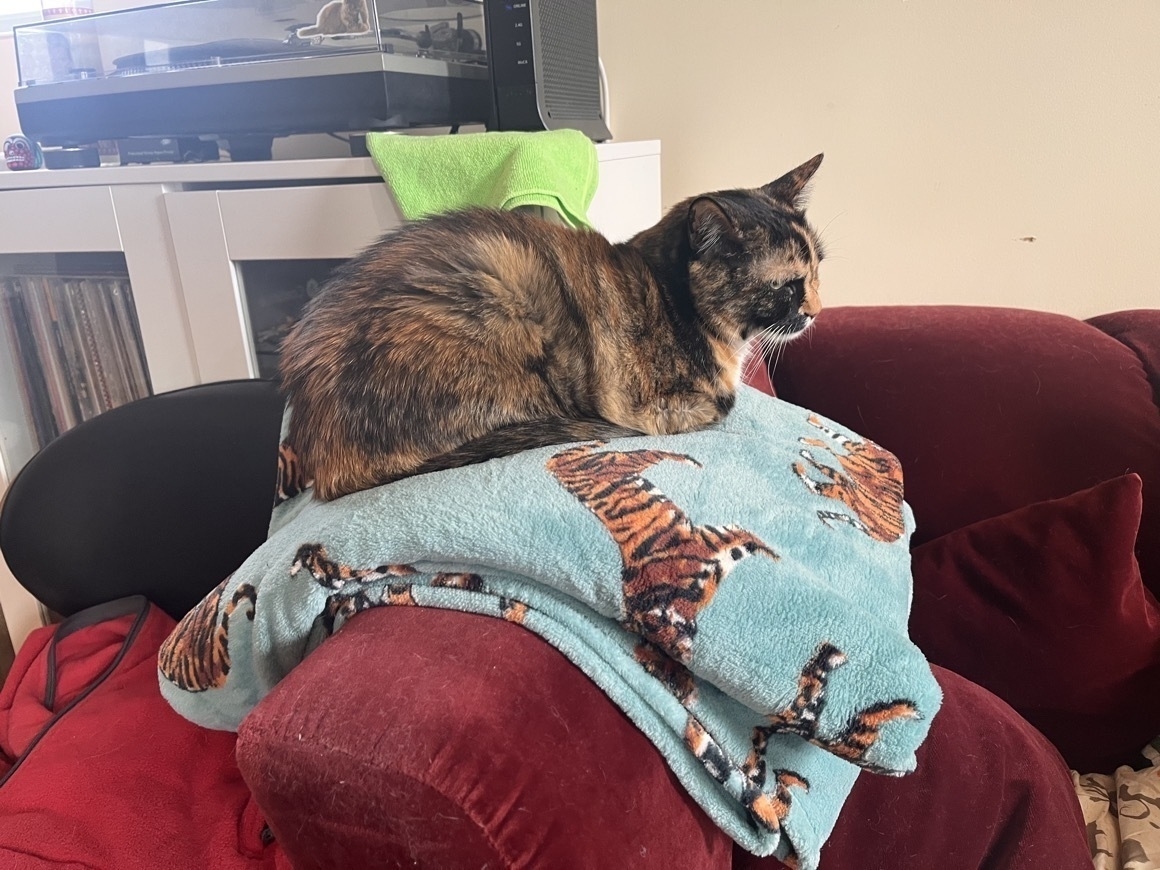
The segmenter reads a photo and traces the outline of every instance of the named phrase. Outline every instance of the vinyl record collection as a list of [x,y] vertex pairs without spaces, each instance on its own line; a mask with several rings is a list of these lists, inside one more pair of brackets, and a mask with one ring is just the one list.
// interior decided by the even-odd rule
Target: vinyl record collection
[[38,448],[71,427],[102,412],[152,393],[129,281],[122,277],[71,277],[59,275],[24,275],[0,279],[0,316],[8,332],[7,337],[19,370],[25,408]]

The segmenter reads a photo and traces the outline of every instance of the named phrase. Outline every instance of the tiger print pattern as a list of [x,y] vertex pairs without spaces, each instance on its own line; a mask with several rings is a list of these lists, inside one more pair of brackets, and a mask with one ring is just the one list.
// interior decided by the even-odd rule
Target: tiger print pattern
[[546,467],[560,483],[596,516],[619,547],[622,563],[622,584],[625,615],[621,623],[682,664],[689,663],[698,613],[710,604],[720,584],[737,563],[757,553],[773,560],[778,558],[771,548],[750,532],[735,526],[694,525],[684,512],[641,474],[665,459],[700,468],[700,464],[687,455],[658,450],[596,452],[603,442],[594,442],[563,450],[550,458]]
[[165,679],[182,690],[193,693],[219,688],[225,684],[231,665],[228,645],[230,620],[238,607],[244,603],[250,605],[244,614],[252,621],[257,594],[255,587],[249,584],[241,584],[223,608],[222,598],[230,578],[227,578],[183,618],[159,649],[157,666]]
[[731,777],[732,765],[725,753],[696,717],[690,714],[687,718],[684,736],[685,745],[703,765],[713,778],[719,782],[724,783]]
[[636,645],[633,651],[634,658],[648,674],[662,683],[677,699],[683,706],[692,706],[697,700],[696,684],[692,672],[646,640],[641,640]]
[[325,548],[320,544],[303,544],[298,550],[290,569],[290,575],[294,576],[304,569],[321,585],[332,590],[342,590],[348,583],[358,583],[363,584],[390,577],[406,577],[417,573],[415,567],[404,564],[390,564],[367,569],[356,569],[329,559]]
[[829,736],[819,734],[819,723],[824,708],[827,684],[832,672],[847,662],[846,656],[830,643],[822,643],[800,673],[797,695],[785,709],[769,715],[769,725],[756,727],[753,737],[754,748],[747,765],[757,765],[764,754],[769,735],[776,733],[795,734],[813,744],[869,770],[883,772],[866,759],[866,755],[880,736],[881,728],[894,720],[919,718],[917,706],[911,701],[903,699],[875,703],[857,712],[836,734]]
[[412,584],[389,584],[383,597],[383,603],[393,606],[416,606],[416,602],[413,595],[413,588]]
[[361,588],[352,593],[330,595],[326,600],[320,619],[324,632],[328,636],[333,635],[337,620],[340,616],[344,621],[364,611],[383,604],[382,600],[375,601]]
[[[766,791],[767,775],[764,759],[764,736],[759,756],[752,752],[741,770],[743,781],[741,800],[754,822],[771,832],[778,832],[784,819],[789,813],[792,802],[791,787],[809,791],[809,782],[794,770],[774,770],[774,787],[771,793]],[[712,777],[724,785],[735,770],[725,753],[696,717],[691,714],[687,717],[684,738],[685,745],[699,760]]]
[[504,620],[517,624],[523,625],[529,609],[525,603],[503,597],[499,598],[499,608],[500,614]]
[[[320,585],[337,593],[327,598],[321,618],[323,627],[327,635],[333,634],[335,623],[340,616],[345,620],[372,607],[383,605],[396,606],[416,606],[412,583],[389,583],[377,601],[366,593],[366,585],[385,578],[411,577],[419,573],[414,566],[406,564],[391,564],[370,568],[356,568],[330,559],[323,545],[315,543],[300,546],[290,569],[291,577],[304,570]],[[484,582],[478,574],[461,572],[438,572],[431,577],[430,586],[460,589],[473,592],[486,592]],[[352,583],[355,587],[353,592],[346,590]]]
[[278,455],[277,478],[274,505],[276,507],[303,492],[310,484],[305,477],[305,473],[298,459],[297,453],[288,442],[283,441],[279,446]]
[[447,588],[454,588],[474,592],[484,592],[484,584],[480,575],[473,573],[441,573],[434,575],[431,582],[432,586]]
[[765,773],[763,768],[761,778],[748,784],[743,791],[742,800],[754,820],[762,827],[773,832],[780,830],[781,824],[790,811],[792,800],[791,788],[797,788],[809,792],[809,783],[805,778],[791,770],[775,769],[773,773],[775,786],[772,794],[763,790],[765,783]]
[[[890,543],[901,538],[905,530],[903,511],[903,479],[901,466],[897,458],[869,440],[855,441],[823,424],[814,414],[807,421],[827,437],[829,441],[816,438],[802,438],[798,440],[805,446],[799,453],[804,462],[793,462],[792,469],[814,495],[840,501],[851,513],[819,510],[816,515],[826,524],[843,523],[852,526],[875,540]],[[817,460],[807,447],[825,450],[837,459],[842,471],[837,470]],[[807,465],[823,479],[819,480],[810,474]]]
[[797,695],[786,709],[770,716],[771,725],[770,731],[793,733],[808,739],[814,734],[824,705],[826,685],[830,674],[847,660],[845,655],[830,643],[822,643],[803,668],[799,678]]

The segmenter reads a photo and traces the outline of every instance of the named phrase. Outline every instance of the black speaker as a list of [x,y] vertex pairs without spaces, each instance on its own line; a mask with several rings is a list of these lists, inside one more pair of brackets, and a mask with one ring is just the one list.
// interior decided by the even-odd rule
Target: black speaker
[[611,139],[601,102],[596,10],[596,0],[484,0],[488,64],[494,99],[492,130],[535,130],[578,129],[597,142]]

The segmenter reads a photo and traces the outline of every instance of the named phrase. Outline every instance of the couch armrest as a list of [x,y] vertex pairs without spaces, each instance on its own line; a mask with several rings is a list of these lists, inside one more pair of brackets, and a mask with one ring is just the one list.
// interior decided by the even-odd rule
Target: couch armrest
[[401,607],[374,609],[355,618],[303,662],[253,711],[240,728],[237,756],[245,778],[295,867],[540,867],[729,868],[732,843],[690,799],[651,744],[581,671],[535,634],[500,620],[458,612]]

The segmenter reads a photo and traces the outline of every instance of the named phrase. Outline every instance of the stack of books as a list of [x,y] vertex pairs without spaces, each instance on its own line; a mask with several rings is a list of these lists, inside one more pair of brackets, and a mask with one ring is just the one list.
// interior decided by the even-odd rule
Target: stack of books
[[74,425],[100,413],[152,393],[129,280],[118,277],[73,277],[58,275],[25,275],[0,279],[0,320],[4,320],[15,360],[27,415],[32,425],[38,449]]

